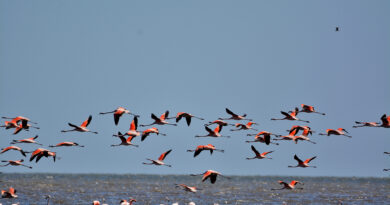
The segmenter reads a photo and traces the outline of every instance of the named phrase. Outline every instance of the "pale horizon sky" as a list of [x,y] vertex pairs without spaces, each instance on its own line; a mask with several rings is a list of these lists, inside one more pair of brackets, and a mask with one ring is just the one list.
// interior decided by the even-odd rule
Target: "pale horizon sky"
[[[22,167],[0,167],[0,173],[96,173],[193,174],[212,169],[228,175],[346,176],[388,177],[390,173],[381,171],[390,167],[390,157],[382,153],[390,150],[390,128],[352,128],[354,121],[379,121],[383,114],[390,115],[390,80],[390,26],[389,1],[213,1],[184,2],[180,1],[85,1],[0,1],[0,116],[24,116],[36,121],[41,129],[12,135],[13,130],[0,129],[0,148],[7,147],[13,139],[22,139],[39,135],[37,141],[47,146],[66,141],[73,141],[87,147],[51,148],[61,159],[53,163],[52,159],[43,158],[38,163],[26,162],[33,170]],[[252,143],[260,152],[274,150],[270,156],[273,160],[244,160],[254,155],[246,141],[254,139],[245,135],[253,131],[230,132],[226,126],[221,133],[232,138],[197,138],[193,136],[206,134],[203,124],[221,117],[227,117],[226,107],[239,114],[246,113],[259,124],[256,129],[282,134],[293,125],[307,125],[299,122],[269,120],[281,117],[280,111],[289,111],[302,104],[313,105],[320,112],[325,112],[326,116],[302,113],[297,116],[310,121],[309,125],[315,132],[310,138],[318,144],[281,142],[279,146]],[[168,136],[151,135],[142,143],[139,136],[132,141],[141,147],[109,147],[120,142],[112,134],[127,131],[133,116],[123,116],[115,127],[112,115],[101,115],[97,113],[115,110],[120,105],[140,115],[139,124],[151,123],[150,113],[160,115],[168,109],[172,117],[178,112],[188,112],[207,120],[193,119],[189,128],[182,119],[177,126],[155,126]],[[69,129],[68,123],[81,124],[89,115],[93,116],[89,129],[100,133],[61,133],[61,129]],[[210,143],[226,152],[211,155],[204,151],[196,158],[185,150]],[[154,159],[169,149],[174,149],[164,161],[173,168],[142,165],[146,158]],[[318,168],[286,168],[295,164],[294,153],[302,159],[318,156],[310,163]],[[339,136],[318,136],[328,128],[334,129],[344,127],[354,138]],[[0,160],[19,160],[22,156],[13,150],[0,155]],[[25,150],[31,151],[41,146],[18,144]],[[340,26],[340,32],[335,32],[335,26]]]

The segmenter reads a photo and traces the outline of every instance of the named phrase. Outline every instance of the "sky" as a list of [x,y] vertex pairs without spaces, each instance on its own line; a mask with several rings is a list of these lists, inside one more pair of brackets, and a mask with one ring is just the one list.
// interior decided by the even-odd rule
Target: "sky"
[[[389,1],[338,1],[221,1],[50,1],[0,1],[0,115],[12,117],[21,115],[39,123],[40,130],[32,129],[12,136],[13,130],[0,129],[0,148],[7,147],[13,139],[22,139],[39,135],[38,141],[46,146],[65,141],[73,141],[87,147],[50,148],[62,159],[55,162],[45,158],[37,163],[26,162],[34,167],[31,171],[24,167],[2,167],[0,172],[11,173],[101,173],[190,174],[212,169],[228,175],[343,176],[388,177],[382,168],[390,168],[390,158],[382,153],[390,150],[390,128],[352,128],[354,121],[379,121],[383,114],[390,115],[390,80],[390,26]],[[257,132],[249,131],[231,132],[225,127],[221,133],[232,138],[197,138],[193,136],[206,134],[204,123],[226,116],[225,107],[239,114],[247,113],[258,124],[257,129],[284,135],[292,125],[307,125],[299,122],[269,120],[281,117],[280,111],[289,111],[302,104],[314,105],[319,112],[325,112],[326,116],[302,113],[297,116],[312,123],[308,124],[316,133],[310,138],[318,144],[281,142],[279,146],[253,143],[260,152],[274,150],[271,160],[244,160],[254,155],[246,140],[253,140],[247,134]],[[188,112],[207,119],[203,122],[194,118],[189,128],[182,120],[178,126],[156,126],[168,136],[150,136],[141,143],[139,137],[132,141],[141,147],[109,147],[120,142],[111,135],[128,130],[132,117],[128,115],[121,118],[116,127],[111,116],[97,113],[115,110],[120,105],[140,115],[139,124],[151,123],[150,113],[160,115],[168,109],[173,117],[177,112]],[[61,133],[61,129],[69,129],[67,123],[81,124],[90,115],[94,116],[89,128],[100,133]],[[186,150],[211,143],[226,153],[202,153],[196,158]],[[142,165],[146,158],[154,159],[169,149],[174,149],[164,161],[173,168]],[[318,156],[310,163],[318,168],[286,168],[295,164],[294,153],[303,159]],[[354,138],[339,136],[318,136],[328,128],[334,129],[344,127]],[[16,152],[10,151],[0,155],[0,160],[18,160],[22,156]],[[41,146],[22,144],[23,149],[31,151]],[[341,29],[335,33],[336,25]]]

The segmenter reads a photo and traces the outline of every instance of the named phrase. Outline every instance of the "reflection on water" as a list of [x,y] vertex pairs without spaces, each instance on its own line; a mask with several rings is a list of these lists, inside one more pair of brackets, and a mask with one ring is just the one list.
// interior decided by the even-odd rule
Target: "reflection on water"
[[[216,184],[210,184],[209,181],[202,183],[200,175],[196,177],[180,175],[161,176],[157,175],[125,175],[65,174],[0,174],[0,190],[12,186],[17,189],[19,198],[15,199],[0,199],[0,203],[9,204],[18,202],[22,205],[29,204],[46,204],[45,195],[52,195],[52,204],[90,204],[95,199],[110,204],[119,204],[120,199],[127,199],[131,197],[137,199],[137,204],[170,204],[174,202],[181,204],[186,204],[191,201],[197,204],[280,204],[284,202],[288,204],[366,204],[390,204],[390,179],[372,178],[346,178],[324,177],[287,177],[233,176],[231,180],[224,178],[218,178]],[[269,189],[282,187],[276,182],[280,180],[289,181],[294,179],[302,181],[304,190],[290,190],[272,191]],[[197,193],[189,193],[175,187],[175,183],[182,183],[201,188]]]

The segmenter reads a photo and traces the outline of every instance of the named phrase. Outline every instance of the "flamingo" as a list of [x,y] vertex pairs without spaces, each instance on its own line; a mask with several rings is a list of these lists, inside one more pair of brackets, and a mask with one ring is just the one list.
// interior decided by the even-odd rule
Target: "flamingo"
[[313,106],[302,104],[301,103],[302,110],[298,111],[300,112],[313,113],[322,114],[320,115],[325,115],[325,113],[316,112]]
[[166,134],[160,133],[158,129],[155,127],[151,127],[153,128],[150,128],[142,132],[141,142],[142,140],[143,142],[146,138],[148,136],[152,133],[154,133],[158,135],[166,136]]
[[168,109],[165,113],[160,116],[160,118],[156,117],[152,112],[151,117],[154,121],[153,123],[146,125],[140,125],[141,127],[155,125],[153,124],[162,125],[170,125],[177,126],[177,124],[170,123],[165,120],[168,119],[169,112]]
[[203,175],[202,179],[202,183],[203,182],[208,179],[210,179],[210,181],[213,185],[215,183],[218,175],[222,177],[224,177],[228,179],[230,179],[230,177],[225,176],[218,172],[213,170],[208,170],[203,173],[199,174],[192,174],[189,176],[194,176]]
[[84,147],[84,145],[79,145],[78,143],[74,142],[63,142],[59,143],[55,145],[51,145],[48,147],[69,147],[71,146]]
[[387,116],[385,113],[381,118],[382,124],[378,127],[390,128],[390,116]]
[[254,153],[255,153],[255,157],[251,158],[246,158],[247,160],[256,159],[265,159],[263,158],[269,159],[273,159],[271,158],[267,158],[266,155],[272,153],[273,151],[264,152],[260,154],[252,144],[251,147],[251,148]]
[[176,116],[177,117],[168,118],[166,119],[171,119],[176,118],[176,123],[178,123],[183,117],[186,118],[187,125],[190,126],[191,120],[191,118],[196,118],[200,120],[204,120],[203,118],[195,116],[191,114],[184,112],[178,112]]
[[271,142],[271,135],[273,135],[277,137],[278,137],[282,136],[280,135],[273,134],[267,131],[262,131],[256,134],[247,134],[247,136],[251,136],[255,135],[255,137],[254,141],[245,141],[248,143],[255,142],[259,142],[267,144],[265,145],[273,144],[278,145],[280,144]]
[[42,146],[43,145],[38,143],[34,140],[38,138],[38,135],[34,136],[36,137],[33,137],[25,139],[18,140],[14,140],[9,144],[24,143],[28,143],[37,144]]
[[[285,131],[290,132],[298,127],[300,127],[300,129],[304,130],[305,126],[295,125],[294,124],[291,128],[291,129]],[[314,131],[309,127],[310,129],[311,134],[316,132]]]
[[230,125],[234,126],[236,124],[228,124],[227,122],[220,120],[216,120],[212,122],[210,122],[207,124],[205,124],[205,126],[209,126],[213,124],[218,124],[220,126],[225,126]]
[[209,128],[210,127],[205,126],[205,128],[208,133],[208,135],[201,136],[197,135],[194,137],[225,137],[230,138],[230,136],[222,136],[220,133],[221,129],[222,131],[222,126],[218,125],[214,130],[214,131]]
[[196,193],[198,190],[202,190],[194,186],[192,187],[185,184],[175,184],[177,188],[178,187],[179,187],[188,192]]
[[380,126],[380,123],[376,122],[363,122],[355,121],[356,125],[353,126],[353,128],[364,127],[376,127]]
[[295,140],[296,138],[297,130],[295,130],[297,129],[293,130],[288,134],[290,135],[282,136],[277,136],[279,137],[281,138],[275,139],[273,140]]
[[29,131],[29,127],[31,127],[37,129],[41,129],[38,127],[36,127],[29,124],[23,125],[25,124],[19,124],[15,129],[14,133],[13,133],[14,135],[19,133],[22,129],[26,129],[24,130]]
[[52,152],[46,149],[40,148],[39,148],[35,150],[32,154],[30,158],[30,161],[34,160],[35,157],[36,159],[36,163],[43,157],[49,158],[47,157],[52,156],[55,163],[56,159],[56,152]]
[[[137,131],[138,123],[138,119],[136,115],[130,125],[129,131],[124,134],[124,136],[130,136],[135,137],[140,135],[140,132]],[[112,136],[116,136],[118,135],[114,135]]]
[[298,165],[296,166],[287,166],[290,168],[302,167],[303,168],[309,167],[316,168],[316,166],[311,166],[307,164],[316,158],[316,156],[310,158],[305,160],[306,161],[302,161],[295,153],[294,158],[298,163]]
[[123,107],[118,107],[116,110],[108,112],[100,112],[99,114],[103,115],[106,114],[115,113],[113,114],[114,118],[114,121],[115,125],[119,125],[118,124],[120,118],[123,114],[127,114],[132,115],[136,117],[138,117],[140,116],[132,113],[128,110]]
[[290,182],[290,184],[287,183],[282,181],[278,181],[280,185],[281,183],[283,186],[282,188],[278,189],[272,189],[270,190],[275,190],[290,189],[288,190],[295,189],[302,189],[304,188],[300,188],[296,187],[297,184],[301,184],[304,185],[303,183],[299,181],[294,180]]
[[142,164],[149,165],[162,165],[166,166],[171,167],[171,165],[168,165],[163,162],[163,161],[168,154],[173,150],[171,149],[167,151],[163,153],[162,153],[158,159],[159,160],[155,160],[149,159],[148,158],[146,159],[152,162],[150,163],[145,163],[145,162]]
[[229,118],[217,118],[220,120],[245,120],[252,121],[252,119],[246,119],[244,118],[248,115],[247,114],[239,115],[236,114],[231,111],[227,108],[225,109],[228,114],[232,116]]
[[12,187],[10,187],[8,191],[4,190],[1,190],[1,198],[17,198],[18,196],[16,194],[17,191]]
[[22,166],[32,169],[32,167],[30,166],[28,166],[21,163],[25,161],[22,159],[20,160],[7,160],[9,161],[5,160],[0,161],[3,162],[8,162],[8,164],[2,165],[0,165],[2,167],[9,166],[7,165],[16,166]]
[[302,134],[299,136],[295,136],[293,140],[294,140],[297,145],[299,139],[300,140],[301,140],[310,142],[314,144],[316,144],[316,142],[310,140],[310,138],[308,136],[309,134],[312,135],[312,132],[310,127],[308,126],[293,126],[293,127],[290,131],[290,133],[295,131],[296,134],[297,132],[298,134],[299,130],[303,130]]
[[298,111],[299,113],[297,106],[294,111],[289,113],[282,111],[281,110],[281,114],[282,114],[286,117],[279,119],[271,118],[271,120],[289,120],[300,121],[308,123],[310,123],[309,121],[301,120],[295,116],[299,115],[298,114]]
[[225,150],[217,149],[216,149],[214,145],[210,144],[206,144],[208,145],[201,145],[197,146],[195,150],[187,150],[187,152],[194,152],[194,157],[195,157],[200,154],[203,150],[208,150],[210,151],[210,155],[212,155],[213,151],[218,151],[223,153],[224,151]]
[[327,129],[326,132],[327,132],[326,134],[322,133],[318,134],[321,135],[326,135],[328,136],[333,135],[341,135],[351,138],[353,137],[344,133],[348,133],[345,129],[341,128],[337,128],[339,129],[334,130],[336,129]]
[[73,131],[84,132],[90,132],[96,134],[98,134],[98,132],[91,131],[87,129],[87,127],[90,123],[92,119],[92,115],[90,115],[86,121],[85,121],[79,126],[69,123],[67,124],[70,126],[74,128],[75,129],[69,130],[63,130],[60,132],[69,132]]
[[123,199],[120,201],[120,205],[132,205],[134,201],[135,202],[138,200],[131,198],[130,197],[129,201]]
[[8,146],[10,147],[3,148],[1,152],[0,153],[1,154],[10,150],[14,150],[19,151],[22,155],[26,157],[26,153],[30,153],[28,152],[23,151],[20,147],[14,146]]
[[114,135],[120,138],[121,142],[120,144],[114,145],[110,145],[113,146],[122,146],[120,145],[127,146],[133,146],[137,147],[139,146],[131,143],[131,142],[135,136],[132,136],[134,135],[128,137],[127,140],[124,136],[126,135],[122,135],[119,131],[118,134],[119,135]]
[[239,129],[231,129],[231,131],[247,130],[253,130],[257,131],[257,129],[252,128],[252,125],[257,125],[259,124],[251,121],[246,124],[236,123],[235,126],[236,127]]

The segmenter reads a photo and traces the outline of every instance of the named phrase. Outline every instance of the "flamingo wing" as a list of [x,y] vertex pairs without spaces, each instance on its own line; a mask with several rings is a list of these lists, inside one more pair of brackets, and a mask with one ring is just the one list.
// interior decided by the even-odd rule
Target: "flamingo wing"
[[316,158],[316,156],[313,157],[305,160],[304,163],[308,163]]
[[160,121],[159,117],[158,119],[152,112],[151,117],[152,119],[156,121]]
[[173,150],[171,149],[167,151],[160,155],[161,156],[157,159],[161,161],[165,159],[165,157]]
[[183,113],[179,113],[176,118],[176,124],[178,122],[182,119],[183,115]]
[[137,130],[138,124],[138,118],[135,116],[130,126],[130,130],[134,131]]
[[281,115],[282,114],[287,117],[291,117],[292,116],[288,113],[283,111],[281,111]]
[[187,116],[186,119],[187,125],[190,126],[191,120],[191,116]]
[[80,127],[71,123],[68,123],[68,125],[74,128],[78,128]]
[[216,181],[217,177],[217,175],[215,174],[213,174],[210,176],[210,180],[213,185]]
[[272,151],[267,151],[269,152],[264,152],[260,155],[264,156],[268,154],[274,152]]
[[167,119],[169,114],[169,113],[168,109],[165,113],[160,116],[160,119],[163,120]]
[[386,118],[386,114],[384,114],[381,118],[382,124],[387,124],[385,125],[389,124],[389,121],[387,117]]
[[209,128],[210,127],[205,126],[206,131],[210,133],[211,134],[215,133]]
[[271,141],[271,139],[270,135],[266,134],[268,135],[264,135],[264,140],[267,146],[268,145],[269,145]]
[[226,107],[226,111],[229,115],[236,116],[238,115],[232,112],[232,111],[227,108]]
[[252,144],[251,147],[252,151],[257,155],[255,156],[259,156],[260,154]]
[[299,165],[300,164],[304,162],[300,159],[299,158],[295,153],[294,158],[297,162],[298,160]]
[[118,125],[119,120],[121,116],[121,114],[114,113],[113,117],[114,115],[114,121],[115,125]]
[[197,148],[194,153],[194,157],[198,156],[203,150],[204,149],[201,149]]
[[87,120],[82,123],[81,126],[82,127],[87,127],[91,121],[92,119],[92,115],[90,115]]

